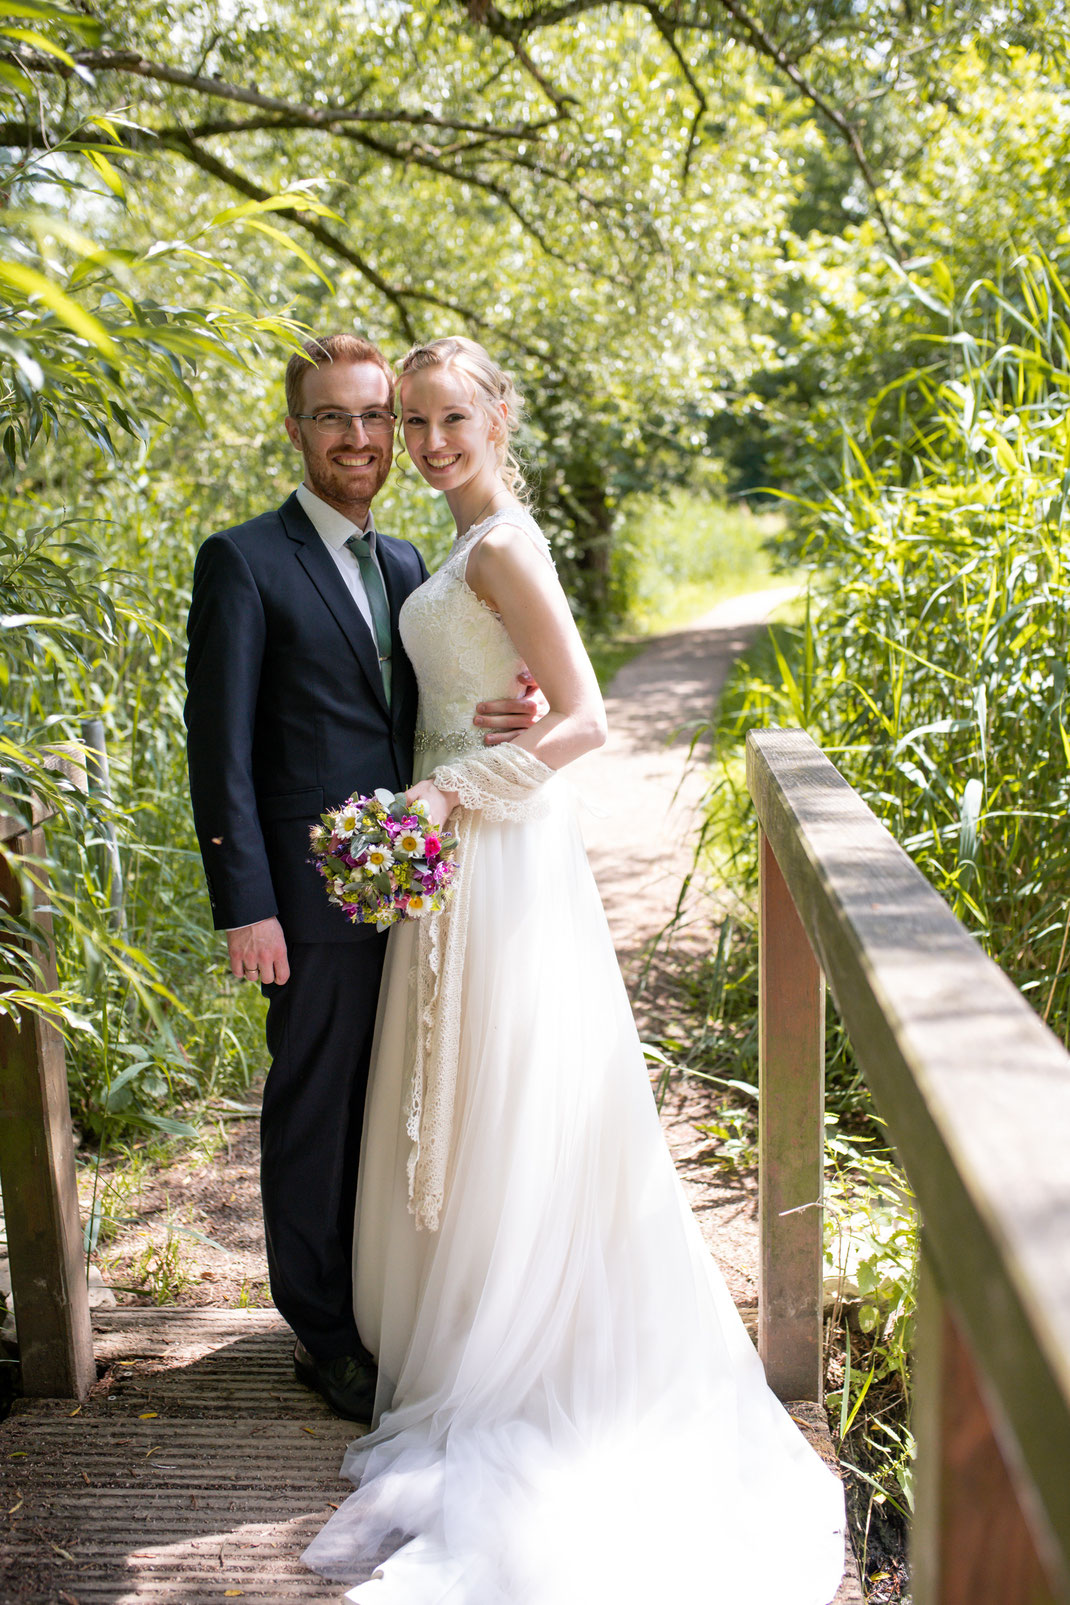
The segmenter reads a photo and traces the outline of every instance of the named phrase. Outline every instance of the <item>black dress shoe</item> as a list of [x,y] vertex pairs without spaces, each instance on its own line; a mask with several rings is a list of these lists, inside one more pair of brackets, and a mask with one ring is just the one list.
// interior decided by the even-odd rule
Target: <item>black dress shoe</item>
[[370,1423],[373,1413],[378,1371],[370,1357],[346,1355],[329,1360],[317,1360],[298,1340],[294,1350],[294,1369],[297,1380],[320,1394],[334,1412],[344,1418],[365,1424]]

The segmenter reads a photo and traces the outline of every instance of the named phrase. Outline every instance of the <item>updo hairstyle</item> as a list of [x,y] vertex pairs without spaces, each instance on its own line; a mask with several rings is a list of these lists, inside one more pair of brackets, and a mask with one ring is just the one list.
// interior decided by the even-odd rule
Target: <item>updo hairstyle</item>
[[522,423],[523,401],[509,375],[499,368],[481,344],[462,336],[448,336],[411,348],[399,366],[398,384],[408,375],[437,366],[449,366],[464,374],[471,382],[474,390],[473,400],[483,408],[490,422],[499,475],[505,488],[521,502],[526,503],[530,497],[521,462],[510,442]]

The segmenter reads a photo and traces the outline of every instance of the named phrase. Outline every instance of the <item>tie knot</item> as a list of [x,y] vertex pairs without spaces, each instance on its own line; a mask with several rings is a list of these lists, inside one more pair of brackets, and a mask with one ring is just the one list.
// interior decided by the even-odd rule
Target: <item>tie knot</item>
[[370,555],[370,546],[366,533],[356,532],[345,540],[345,545],[358,557]]

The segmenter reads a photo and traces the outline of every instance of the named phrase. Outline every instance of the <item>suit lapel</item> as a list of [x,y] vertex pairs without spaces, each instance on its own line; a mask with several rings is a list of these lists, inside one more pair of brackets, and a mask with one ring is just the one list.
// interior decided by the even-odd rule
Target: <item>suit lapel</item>
[[[329,551],[293,493],[279,510],[286,533],[297,545],[297,557],[343,633],[360,664],[370,689],[382,711],[389,716],[376,647],[366,623],[348,590]],[[393,603],[388,585],[388,598],[391,603],[392,629],[395,623]]]

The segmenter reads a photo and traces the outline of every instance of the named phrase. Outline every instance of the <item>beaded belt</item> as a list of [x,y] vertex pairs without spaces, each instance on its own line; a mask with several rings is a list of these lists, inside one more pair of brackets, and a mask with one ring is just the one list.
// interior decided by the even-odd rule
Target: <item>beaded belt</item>
[[417,753],[432,749],[460,753],[474,750],[483,745],[483,736],[480,730],[473,728],[469,730],[447,732],[420,730],[416,732],[414,746]]

